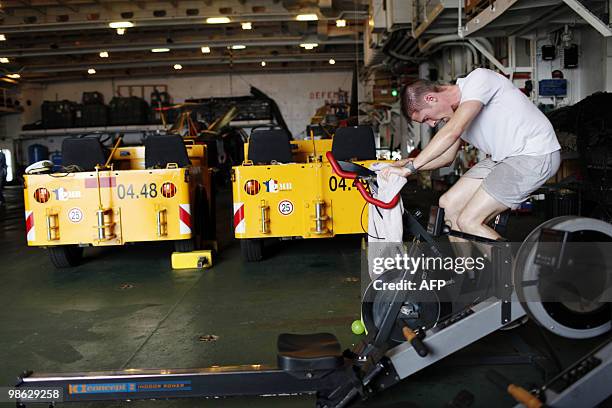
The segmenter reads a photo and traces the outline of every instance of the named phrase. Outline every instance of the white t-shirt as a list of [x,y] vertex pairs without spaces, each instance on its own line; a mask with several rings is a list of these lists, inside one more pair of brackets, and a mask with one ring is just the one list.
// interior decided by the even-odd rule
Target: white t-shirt
[[478,68],[465,77],[457,80],[461,95],[460,103],[472,100],[480,101],[483,105],[482,109],[462,135],[461,138],[491,156],[493,161],[500,161],[508,157],[520,155],[542,155],[561,149],[552,125],[546,117],[526,96],[505,77],[493,71],[482,68]]

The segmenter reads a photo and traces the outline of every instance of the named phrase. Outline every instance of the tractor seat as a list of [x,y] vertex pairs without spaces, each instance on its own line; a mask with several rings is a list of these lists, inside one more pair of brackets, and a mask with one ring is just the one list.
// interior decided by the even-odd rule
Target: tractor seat
[[279,368],[286,371],[301,371],[332,370],[342,366],[344,360],[342,354],[340,344],[335,336],[329,333],[299,334],[290,334],[284,333],[279,335],[277,340],[278,356],[277,356]]
[[145,166],[147,169],[154,168],[166,168],[168,164],[174,163],[181,167],[187,167],[191,164],[184,141],[180,135],[172,134],[166,135],[151,135],[144,140],[145,154]]
[[293,161],[292,156],[292,148],[290,142],[290,136],[284,129],[271,129],[267,130],[260,130],[252,131],[249,140],[247,158],[255,164],[269,164],[273,162],[284,163],[290,163]]
[[64,139],[61,146],[62,156],[62,166],[77,166],[83,170],[81,171],[93,171],[97,165],[104,165],[107,159],[105,149],[98,138],[91,137],[77,138],[70,137]]
[[353,160],[357,161],[370,160],[376,160],[376,153],[375,136],[372,127],[368,126],[356,126],[352,127],[345,127],[337,129],[332,142],[332,152],[336,160],[341,161],[346,161]]

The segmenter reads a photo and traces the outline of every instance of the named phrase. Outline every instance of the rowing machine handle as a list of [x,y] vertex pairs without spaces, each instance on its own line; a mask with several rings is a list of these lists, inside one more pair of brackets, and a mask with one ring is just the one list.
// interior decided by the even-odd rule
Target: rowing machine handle
[[425,344],[424,344],[422,340],[411,328],[406,325],[402,328],[402,332],[406,340],[409,341],[417,353],[421,357],[425,357],[428,355],[429,351]]
[[[386,203],[373,197],[366,189],[364,185],[359,181],[355,185],[365,201],[371,204],[384,209],[391,209],[395,207],[399,201],[400,195],[398,194],[390,201]],[[331,151],[326,152],[326,156],[334,172],[340,177],[347,179],[356,179],[358,174],[351,172],[347,172],[341,169],[338,163],[334,157]]]
[[519,386],[514,384],[506,377],[497,371],[495,370],[489,370],[486,374],[486,378],[494,384],[508,393],[518,402],[528,408],[550,408],[534,395],[527,390]]

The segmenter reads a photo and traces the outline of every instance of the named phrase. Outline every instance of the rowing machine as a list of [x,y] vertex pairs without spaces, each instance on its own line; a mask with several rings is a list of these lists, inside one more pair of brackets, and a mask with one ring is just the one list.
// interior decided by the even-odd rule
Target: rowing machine
[[[364,341],[352,349],[343,352],[336,337],[328,333],[320,333],[303,335],[281,334],[277,343],[278,353],[277,366],[254,365],[195,369],[160,369],[152,370],[132,369],[116,371],[63,374],[50,374],[27,372],[20,376],[18,387],[59,387],[63,392],[63,400],[67,402],[82,401],[187,398],[245,396],[315,394],[317,398],[316,406],[320,408],[337,408],[348,407],[381,391],[526,314],[526,308],[520,304],[520,292],[514,290],[512,277],[523,279],[526,270],[531,274],[533,267],[513,266],[508,244],[475,237],[478,242],[490,244],[495,254],[493,258],[495,290],[491,297],[471,302],[468,306],[450,311],[423,314],[406,291],[396,291],[386,296],[375,296],[364,304],[364,320],[368,333]],[[378,200],[369,192],[377,190],[372,171],[337,161],[328,153],[329,162],[339,176],[360,180],[356,185],[367,202],[385,208],[391,208],[399,202],[399,195],[387,204]],[[426,249],[436,256],[444,252],[433,237],[408,211],[405,215],[405,230],[426,245]],[[546,228],[562,230],[566,227],[575,230],[585,225],[612,238],[612,225],[596,221],[577,217],[573,223],[549,221]],[[572,328],[586,338],[610,329],[609,315],[607,320],[598,322],[589,329]],[[408,279],[407,270],[383,273],[384,279]],[[443,308],[438,300],[420,303],[429,307]],[[533,246],[523,250],[525,259],[533,259]],[[566,331],[566,336],[571,337],[577,333]],[[21,401],[19,406],[23,407],[26,401]],[[447,234],[455,233],[448,229]],[[534,232],[531,236],[540,236]]]

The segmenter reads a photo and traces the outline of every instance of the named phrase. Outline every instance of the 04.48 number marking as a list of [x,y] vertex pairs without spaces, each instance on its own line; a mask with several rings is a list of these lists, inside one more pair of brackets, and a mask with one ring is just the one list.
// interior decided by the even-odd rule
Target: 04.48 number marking
[[153,198],[157,197],[158,192],[156,183],[152,183],[148,184],[143,184],[139,192],[135,193],[133,184],[125,185],[121,184],[117,185],[117,194],[119,199],[123,199],[128,198],[133,199],[137,199],[142,197],[147,198]]
[[[347,180],[343,178],[338,179],[337,177],[333,176],[331,176],[329,180],[329,187],[332,192],[334,192],[340,189],[343,191],[349,191],[353,188],[356,189],[356,183],[359,182],[355,179],[353,180],[351,185],[347,185]],[[368,183],[363,183],[367,190],[370,187],[366,184]]]

